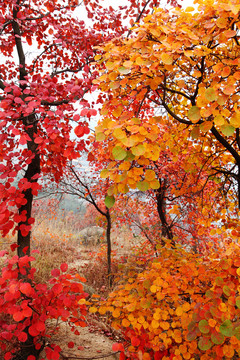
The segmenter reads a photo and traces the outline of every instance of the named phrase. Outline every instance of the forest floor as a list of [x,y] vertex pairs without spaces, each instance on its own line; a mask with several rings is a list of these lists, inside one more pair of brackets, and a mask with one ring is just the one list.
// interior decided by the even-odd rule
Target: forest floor
[[[111,328],[94,314],[88,314],[86,320],[87,327],[78,328],[79,335],[74,334],[66,323],[62,323],[58,332],[52,342],[58,345],[62,348],[62,355],[61,360],[74,359],[91,360],[98,359],[115,360],[119,359],[119,353],[114,352],[112,349],[112,345],[120,340],[118,334],[112,332]],[[72,263],[68,263],[69,267],[76,270],[80,275],[85,268],[85,276],[88,284],[88,277],[95,277],[100,276],[101,270],[100,266],[97,270],[95,267],[99,260],[99,253],[102,254],[101,247],[94,249],[81,245],[76,249],[78,256],[76,256],[76,251],[73,260],[72,258]],[[118,258],[129,252],[129,248],[133,245],[128,242],[128,246],[120,246],[120,251],[117,256]],[[99,289],[95,292],[93,287],[87,285],[86,292],[91,292],[98,293]],[[113,254],[116,247],[119,247],[119,238],[114,247],[113,245]],[[74,347],[69,349],[68,345],[69,341],[74,343]],[[46,359],[44,352],[44,350],[40,358]],[[100,284],[102,279],[97,279]]]

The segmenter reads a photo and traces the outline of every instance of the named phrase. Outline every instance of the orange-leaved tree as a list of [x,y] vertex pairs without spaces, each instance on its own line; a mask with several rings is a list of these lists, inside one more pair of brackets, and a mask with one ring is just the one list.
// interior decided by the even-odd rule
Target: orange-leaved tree
[[[114,157],[127,160],[131,157],[142,155],[143,161],[158,159],[160,145],[156,140],[156,123],[159,122],[175,124],[166,135],[170,148],[177,136],[178,131],[190,130],[195,148],[206,156],[206,167],[211,175],[220,175],[224,195],[227,188],[233,185],[232,191],[237,188],[236,202],[240,203],[240,159],[239,150],[240,146],[239,133],[240,122],[239,97],[239,81],[240,77],[239,64],[239,6],[237,0],[231,2],[219,0],[220,1],[199,1],[198,11],[191,7],[184,10],[177,8],[171,10],[155,9],[154,13],[145,17],[144,24],[133,26],[131,37],[114,40],[100,49],[96,59],[106,67],[97,82],[102,90],[110,94],[102,109],[102,113],[105,117],[98,131],[98,139],[104,139],[110,128]],[[194,162],[188,164],[189,170],[194,169]],[[147,123],[151,123],[151,133],[147,128]],[[149,181],[150,188],[156,186]],[[147,109],[153,109],[150,116]],[[176,153],[178,148],[175,141]]]
[[[38,358],[46,335],[45,326],[49,312],[44,306],[52,303],[52,297],[57,294],[66,295],[61,284],[49,288],[54,288],[43,307],[38,304],[48,291],[44,283],[40,292],[34,290],[35,285],[32,276],[33,271],[30,266],[30,233],[34,220],[32,214],[33,197],[37,195],[41,186],[39,179],[45,174],[50,174],[52,180],[59,181],[67,162],[78,157],[85,147],[83,135],[89,133],[88,120],[98,113],[85,98],[85,93],[94,90],[91,83],[98,73],[94,70],[90,71],[90,65],[93,61],[95,52],[94,47],[100,43],[124,32],[126,28],[122,21],[124,17],[133,17],[133,22],[151,9],[159,1],[145,1],[140,9],[135,0],[129,1],[130,5],[123,9],[104,8],[96,1],[83,2],[82,6],[86,8],[88,17],[92,19],[92,29],[76,16],[79,2],[75,0],[2,0],[0,4],[0,49],[1,53],[0,98],[0,160],[0,175],[1,179],[0,190],[0,231],[4,236],[12,230],[18,233],[17,248],[19,259],[13,258],[4,270],[0,281],[4,296],[1,300],[1,316],[7,313],[9,317],[4,322],[4,337],[1,337],[1,342],[15,340],[13,348],[5,356],[6,360],[14,357],[17,351],[16,357],[28,359]],[[60,307],[63,318],[67,318],[63,301]],[[49,352],[48,358],[59,358],[59,350],[53,355]],[[70,136],[73,129],[78,138]],[[65,306],[70,300],[65,299]],[[99,18],[94,17],[99,13]]]

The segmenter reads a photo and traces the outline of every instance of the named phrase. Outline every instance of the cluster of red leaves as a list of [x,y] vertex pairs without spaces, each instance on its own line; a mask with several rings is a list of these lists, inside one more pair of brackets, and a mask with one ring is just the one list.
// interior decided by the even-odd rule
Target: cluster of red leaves
[[[0,279],[0,349],[4,354],[4,360],[10,360],[16,351],[18,351],[21,343],[28,343],[29,337],[33,338],[36,349],[40,349],[44,343],[44,339],[48,339],[46,348],[45,348],[47,359],[55,360],[59,358],[60,347],[51,343],[51,336],[58,330],[57,326],[50,327],[45,324],[49,320],[61,320],[69,324],[71,330],[78,334],[76,327],[84,327],[86,311],[85,301],[86,293],[84,293],[82,282],[86,280],[78,275],[71,275],[67,273],[68,267],[66,263],[62,264],[59,269],[54,269],[51,273],[52,277],[47,284],[37,284],[34,280],[34,274],[37,269],[29,267],[32,260],[36,260],[31,256],[20,257],[14,256],[11,258],[6,258]],[[6,250],[0,252],[1,257],[5,257],[7,254]],[[34,360],[34,356],[30,355],[27,360]],[[13,345],[13,349],[9,348],[9,343]]]

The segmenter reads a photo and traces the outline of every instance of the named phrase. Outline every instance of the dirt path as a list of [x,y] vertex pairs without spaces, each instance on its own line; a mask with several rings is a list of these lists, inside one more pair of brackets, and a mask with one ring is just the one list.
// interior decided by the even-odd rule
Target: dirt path
[[[62,356],[59,358],[63,360],[73,359],[92,360],[96,359],[117,360],[119,359],[119,354],[112,351],[112,344],[117,341],[110,338],[111,334],[106,335],[108,331],[107,327],[102,323],[95,320],[93,316],[89,316],[86,320],[87,326],[77,328],[79,335],[75,335],[67,324],[63,322],[60,326],[60,329],[51,342],[60,346],[62,350]],[[81,269],[82,266],[89,262],[88,251],[84,251],[81,247],[80,251],[81,253],[81,259],[78,259],[68,266],[71,268],[76,268]],[[40,357],[43,359],[47,359],[44,350]],[[75,343],[73,348],[68,347],[69,342]]]

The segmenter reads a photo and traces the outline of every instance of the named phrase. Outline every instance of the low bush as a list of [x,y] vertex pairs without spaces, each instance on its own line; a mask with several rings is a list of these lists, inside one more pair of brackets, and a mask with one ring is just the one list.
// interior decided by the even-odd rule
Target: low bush
[[100,307],[92,306],[89,310],[93,313],[98,312],[102,315],[110,314],[111,324],[114,328],[121,332],[125,340],[122,344],[114,344],[114,350],[122,351],[120,359],[166,360],[197,359],[205,360],[216,359],[238,359],[240,355],[240,296],[239,292],[240,272],[240,250],[237,245],[233,245],[226,253],[219,251],[208,257],[204,257],[186,252],[182,249],[163,248],[158,250],[159,256],[150,262],[145,270],[138,272],[131,271],[131,277],[129,277],[110,294],[107,300],[103,301]]
[[86,326],[85,321],[85,316],[87,312],[85,302],[86,293],[84,292],[82,283],[86,280],[77,274],[73,276],[67,272],[69,266],[65,263],[61,264],[60,269],[52,269],[50,278],[47,283],[37,283],[34,277],[37,269],[30,266],[31,262],[36,259],[32,256],[26,256],[19,258],[16,255],[10,258],[6,251],[1,251],[0,254],[5,263],[1,270],[0,285],[0,349],[3,359],[7,360],[21,358],[28,360],[33,360],[38,358],[40,352],[45,348],[46,355],[47,359],[55,360],[59,359],[59,355],[61,348],[51,342],[51,337],[58,329],[58,325],[59,321],[65,321],[77,335],[77,327]]

